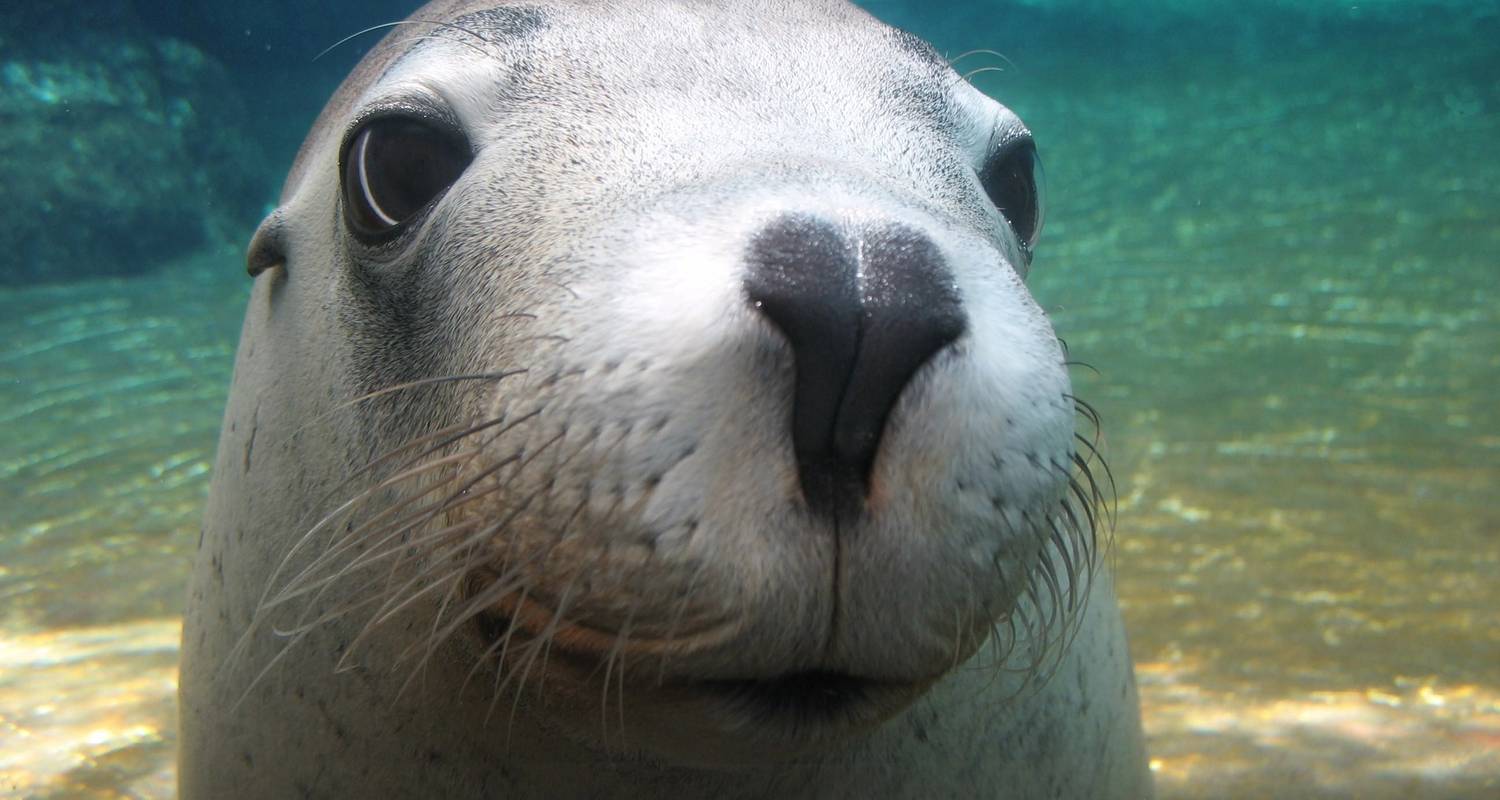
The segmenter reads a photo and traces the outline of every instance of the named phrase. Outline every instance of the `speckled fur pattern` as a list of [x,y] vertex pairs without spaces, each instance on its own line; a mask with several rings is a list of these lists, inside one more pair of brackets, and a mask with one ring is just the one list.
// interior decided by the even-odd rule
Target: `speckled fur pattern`
[[[839,1],[727,2],[430,3],[393,31],[354,71],[320,115],[250,256],[256,270],[184,625],[180,768],[182,797],[1142,798],[1151,796],[1131,665],[1105,559],[1108,534],[1059,340],[1026,288],[1023,246],[979,186],[975,166],[996,142],[1027,133],[1013,113],[974,90],[926,45]],[[742,295],[745,245],[760,227],[792,210],[854,232],[892,219],[930,238],[951,272],[969,324],[963,336],[922,366],[891,411],[861,516],[832,522],[802,505],[788,428],[793,382],[788,345]],[[475,157],[456,183],[407,232],[377,248],[349,236],[340,201],[340,148],[361,118],[418,104],[442,107],[468,139]],[[811,672],[853,673],[888,687],[844,720],[783,724],[683,686]]]

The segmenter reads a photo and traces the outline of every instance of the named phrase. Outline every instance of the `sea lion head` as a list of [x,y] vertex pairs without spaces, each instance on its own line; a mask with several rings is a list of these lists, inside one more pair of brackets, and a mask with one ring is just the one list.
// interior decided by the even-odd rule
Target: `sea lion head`
[[[349,657],[416,672],[427,658],[464,658],[506,712],[538,713],[568,735],[605,745],[625,725],[631,750],[684,763],[726,763],[795,754],[876,726],[989,645],[995,658],[1039,662],[1073,615],[1097,556],[1095,505],[1062,347],[1024,282],[1041,224],[1040,170],[1031,133],[1013,112],[974,89],[932,47],[841,2],[434,3],[391,31],[322,113],[248,258],[261,286],[251,312],[275,340],[258,346],[300,424],[319,444],[282,446],[277,469],[313,471],[301,498],[309,525],[286,533],[286,558],[268,578],[260,619],[293,609],[303,626],[349,625]],[[395,629],[414,609],[424,624]]]

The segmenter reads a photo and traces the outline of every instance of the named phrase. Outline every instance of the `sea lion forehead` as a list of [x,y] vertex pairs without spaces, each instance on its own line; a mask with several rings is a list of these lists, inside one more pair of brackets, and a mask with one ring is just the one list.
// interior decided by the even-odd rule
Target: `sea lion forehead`
[[[468,100],[476,111],[505,79],[523,70],[554,106],[572,93],[632,91],[696,76],[765,92],[790,109],[799,105],[792,94],[803,90],[819,113],[857,114],[869,110],[900,117],[940,135],[957,135],[961,150],[972,152],[971,141],[989,136],[1004,109],[963,81],[940,55],[918,37],[887,26],[846,0],[746,0],[742,2],[690,2],[643,0],[639,2],[434,0],[391,29],[344,81],[311,128],[283,186],[282,203],[292,200],[324,146],[335,145],[364,110],[407,89],[441,101]],[[688,42],[680,33],[694,28],[707,35]]]
[[[406,92],[434,98],[453,109],[466,128],[477,132],[532,102],[548,105],[550,117],[567,107],[575,108],[572,117],[650,108],[665,114],[675,102],[678,121],[725,132],[795,119],[794,127],[814,138],[821,119],[832,136],[936,136],[977,162],[1005,123],[1006,110],[963,80],[940,54],[919,37],[886,25],[846,2],[810,2],[686,3],[649,0],[637,3],[569,3],[455,7],[454,15],[434,15],[432,4],[411,17],[404,38],[384,43],[385,65],[354,102],[353,117]],[[881,126],[849,125],[850,119],[885,119]]]
[[856,89],[880,88],[887,103],[894,98],[933,116],[952,107],[952,90],[962,82],[938,53],[920,38],[887,26],[844,0],[767,0],[736,3],[648,0],[626,3],[555,3],[482,6],[429,4],[402,25],[404,36],[391,36],[382,45],[385,65],[367,87],[428,72],[449,76],[488,61],[493,68],[533,71],[541,86],[559,90],[591,88],[577,84],[601,84],[613,91],[654,88],[675,91],[707,83],[773,93],[822,84],[825,91],[857,95]]
[[380,76],[383,80],[426,51],[445,44],[451,44],[466,48],[483,57],[497,56],[548,27],[550,16],[546,9],[533,5],[497,6],[467,11],[449,19],[429,16],[420,11],[401,24],[409,28],[405,37],[394,39],[391,44],[403,50]]
[[[376,50],[396,50],[395,59],[419,51],[429,43],[466,38],[479,47],[504,47],[546,30],[581,35],[585,41],[610,41],[619,47],[642,41],[661,40],[681,31],[681,25],[696,25],[738,41],[759,31],[838,27],[846,31],[858,27],[885,32],[885,26],[845,0],[747,0],[743,2],[682,2],[678,0],[638,0],[630,2],[570,2],[566,0],[509,3],[486,0],[479,2],[435,2],[423,7],[399,25],[409,26],[408,36],[389,36]],[[942,62],[934,53],[922,53],[925,44],[919,38],[903,35],[904,44],[917,57]],[[587,32],[595,29],[609,32],[604,38]],[[423,35],[424,25],[432,35]]]

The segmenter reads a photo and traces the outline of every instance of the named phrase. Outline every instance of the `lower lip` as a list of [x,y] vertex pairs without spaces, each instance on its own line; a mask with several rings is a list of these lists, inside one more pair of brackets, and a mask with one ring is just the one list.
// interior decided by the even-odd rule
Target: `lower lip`
[[[751,678],[695,680],[680,675],[656,687],[671,692],[684,692],[709,701],[733,717],[755,725],[790,727],[798,729],[833,729],[876,724],[921,692],[923,684],[886,681],[859,677],[835,671],[809,670],[767,678]],[[549,654],[555,665],[571,664],[582,673],[597,672],[597,666],[589,656],[559,647]],[[496,641],[512,632],[513,617],[501,614],[482,615],[487,640]]]
[[875,708],[885,704],[877,702],[877,696],[894,688],[889,685],[838,673],[812,671],[763,680],[718,680],[697,682],[690,685],[692,689],[710,695],[732,712],[762,723],[818,726],[876,721]]

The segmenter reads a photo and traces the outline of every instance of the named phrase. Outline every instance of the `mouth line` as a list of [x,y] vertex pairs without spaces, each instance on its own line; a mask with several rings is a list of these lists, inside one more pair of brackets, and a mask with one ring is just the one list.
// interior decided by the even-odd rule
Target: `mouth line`
[[833,724],[846,724],[875,720],[874,708],[885,704],[878,702],[880,696],[903,688],[898,685],[831,671],[812,670],[791,673],[767,679],[714,679],[687,683],[685,687],[713,698],[735,715],[762,724],[778,723],[817,727]]
[[[876,724],[921,692],[925,682],[891,680],[860,676],[835,670],[811,669],[788,672],[768,677],[727,678],[695,678],[686,673],[637,684],[635,688],[651,694],[664,691],[677,697],[690,696],[718,708],[724,715],[755,727],[811,731]],[[592,654],[565,647],[553,651],[550,656],[556,666],[568,665],[581,676],[599,673],[600,663]],[[515,620],[504,615],[492,613],[481,617],[487,640],[506,635]]]
[[744,735],[796,749],[838,741],[855,732],[872,730],[904,711],[932,685],[930,681],[896,681],[864,677],[836,671],[810,670],[763,679],[705,680],[686,685],[708,713]]

